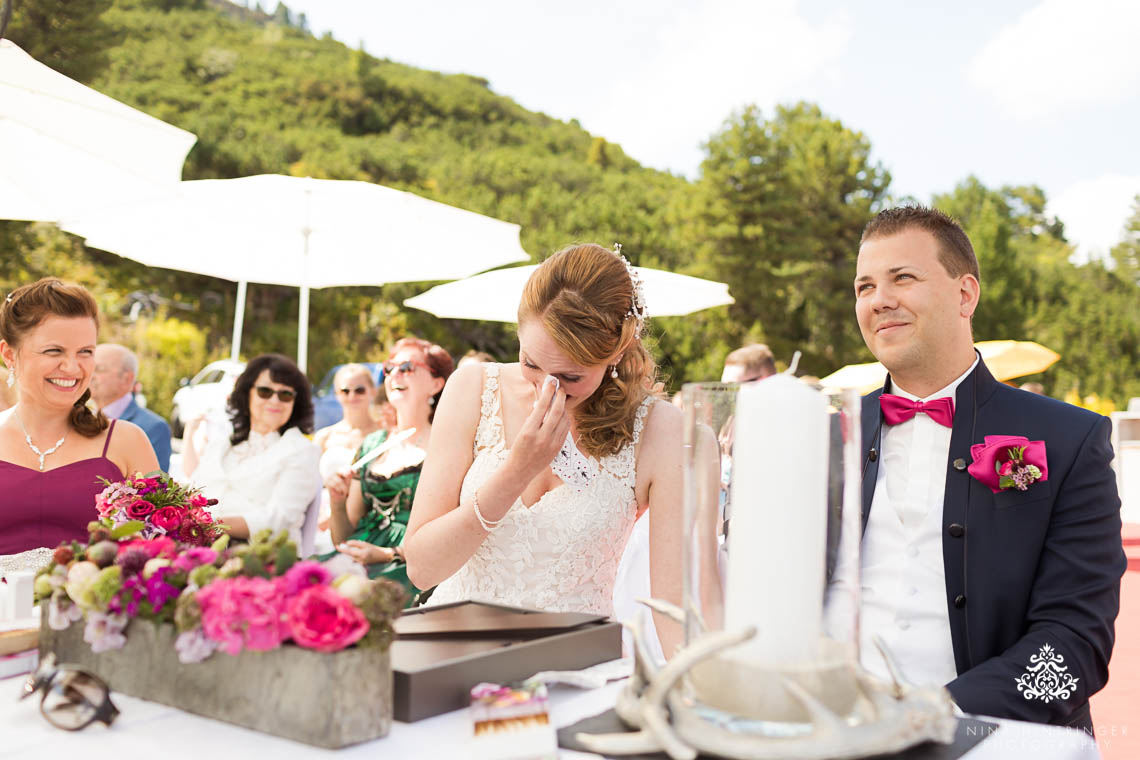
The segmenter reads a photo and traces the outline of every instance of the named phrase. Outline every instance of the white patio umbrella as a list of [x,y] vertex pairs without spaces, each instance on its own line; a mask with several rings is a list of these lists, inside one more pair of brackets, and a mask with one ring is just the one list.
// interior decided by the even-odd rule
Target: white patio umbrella
[[118,198],[129,197],[180,181],[183,163],[196,138],[192,133],[174,127],[85,86],[39,63],[9,40],[0,40],[0,218],[31,221],[57,221],[65,215]]
[[[438,317],[508,322],[516,321],[519,302],[525,284],[538,265],[531,265],[487,272],[465,279],[440,285],[404,301],[404,305],[426,311]],[[642,279],[647,304],[651,317],[684,315],[715,306],[731,304],[735,301],[729,294],[727,284],[650,268],[634,267]]]
[[86,238],[87,244],[150,265],[209,275],[238,282],[238,306],[235,318],[233,356],[237,359],[243,319],[246,283],[255,282],[300,287],[298,365],[306,370],[309,289],[458,278],[486,269],[529,259],[519,240],[519,226],[375,184],[274,175],[261,175],[235,179],[182,182],[174,191],[64,219],[61,227]]

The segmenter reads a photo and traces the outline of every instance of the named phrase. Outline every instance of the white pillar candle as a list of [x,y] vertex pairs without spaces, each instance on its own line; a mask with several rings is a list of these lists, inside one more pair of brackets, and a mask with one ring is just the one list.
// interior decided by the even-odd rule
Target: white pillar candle
[[757,637],[725,655],[752,664],[779,666],[816,660],[821,629],[825,571],[829,425],[826,396],[791,377],[780,375],[743,386],[737,396],[732,463],[731,503],[725,597],[725,630],[756,626]]

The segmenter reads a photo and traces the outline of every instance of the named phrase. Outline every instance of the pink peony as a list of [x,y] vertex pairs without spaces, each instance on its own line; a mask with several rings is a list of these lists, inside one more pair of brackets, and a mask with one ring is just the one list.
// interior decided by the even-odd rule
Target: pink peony
[[284,575],[276,579],[286,596],[292,597],[309,587],[315,585],[328,585],[332,579],[331,573],[319,562],[306,560],[295,563]]
[[143,520],[155,511],[154,505],[142,498],[134,500],[126,506],[125,511],[126,516],[135,520]]
[[323,652],[335,652],[350,646],[368,633],[370,626],[363,613],[352,602],[328,585],[312,585],[288,601],[288,620],[294,642],[300,646]]
[[206,509],[200,508],[191,508],[189,512],[190,518],[196,522],[205,525],[213,524],[214,520],[210,513]]
[[175,569],[185,572],[188,572],[201,565],[212,565],[217,560],[218,556],[217,552],[210,548],[196,546],[186,550],[178,557],[174,561],[173,565]]
[[155,526],[164,530],[168,533],[175,531],[182,523],[186,516],[186,510],[176,506],[168,506],[157,510],[150,517],[150,522]]
[[266,651],[274,649],[289,636],[289,627],[283,610],[283,600],[273,582],[263,577],[239,577],[216,580],[197,592],[196,598],[201,609],[202,629],[206,636],[219,643],[221,649],[232,655],[237,655],[243,647],[255,651]]
[[190,506],[199,508],[208,506],[209,500],[203,495],[199,493],[191,497],[189,504]]

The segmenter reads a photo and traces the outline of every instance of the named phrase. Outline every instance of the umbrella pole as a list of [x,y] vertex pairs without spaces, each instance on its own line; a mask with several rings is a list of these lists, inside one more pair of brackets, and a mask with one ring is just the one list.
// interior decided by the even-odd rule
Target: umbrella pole
[[309,286],[303,285],[300,290],[300,304],[298,326],[299,333],[298,338],[298,365],[302,372],[307,372],[308,321],[309,313]]
[[232,343],[231,359],[236,362],[239,361],[244,319],[244,315],[248,282],[244,281],[238,281]]

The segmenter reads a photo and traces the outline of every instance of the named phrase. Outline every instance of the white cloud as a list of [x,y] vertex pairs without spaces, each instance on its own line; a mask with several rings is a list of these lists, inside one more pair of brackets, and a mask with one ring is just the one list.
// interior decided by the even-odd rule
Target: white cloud
[[1077,246],[1077,259],[1086,260],[1090,257],[1104,255],[1121,239],[1124,226],[1131,213],[1134,200],[1140,192],[1140,176],[1127,176],[1116,174],[1108,174],[1098,177],[1075,182],[1060,193],[1049,203],[1048,212],[1060,218],[1065,225],[1066,237]]
[[1132,0],[1045,0],[992,38],[969,65],[968,74],[974,84],[994,97],[1007,114],[1016,118],[1029,119],[1064,113],[1068,110],[1123,101],[1132,97],[1140,83],[1140,55],[1136,53],[1140,30],[1140,4]]
[[622,144],[626,151],[645,164],[693,175],[703,155],[700,146],[734,110],[754,102],[767,110],[777,102],[800,99],[813,82],[833,77],[852,37],[852,22],[846,14],[836,13],[816,25],[803,17],[795,0],[758,3],[746,0],[734,3],[704,3],[687,8],[657,30],[657,42],[646,53],[581,120],[586,127]]
[[327,28],[351,44],[363,37],[369,53],[431,69],[472,73],[487,78],[496,92],[510,96],[524,106],[563,119],[577,118],[587,130],[621,144],[627,153],[645,165],[694,175],[702,157],[700,146],[734,109],[754,102],[768,110],[774,103],[806,97],[813,85],[833,80],[844,72],[839,63],[853,34],[853,20],[842,10],[810,20],[802,11],[800,0],[624,0],[585,0],[569,5],[517,0],[476,3],[465,0],[438,0],[432,3],[365,3],[358,0],[292,0],[289,7],[306,11],[317,32]]

